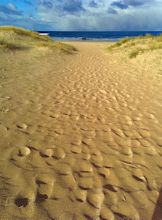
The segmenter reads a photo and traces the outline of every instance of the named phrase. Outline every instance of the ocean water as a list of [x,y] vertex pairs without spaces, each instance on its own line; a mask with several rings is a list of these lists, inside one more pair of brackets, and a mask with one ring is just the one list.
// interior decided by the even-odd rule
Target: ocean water
[[144,36],[148,34],[155,35],[157,35],[162,34],[162,31],[115,31],[97,32],[88,32],[84,31],[84,32],[63,31],[41,31],[38,33],[48,34],[48,35],[56,40],[67,41],[82,41],[80,40],[89,41],[117,41],[123,38],[128,37]]

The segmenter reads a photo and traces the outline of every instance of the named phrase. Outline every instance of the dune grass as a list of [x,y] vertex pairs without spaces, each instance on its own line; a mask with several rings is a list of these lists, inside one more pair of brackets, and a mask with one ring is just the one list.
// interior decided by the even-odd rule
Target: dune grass
[[73,53],[76,51],[75,47],[72,46],[64,43],[54,41],[53,39],[48,36],[45,36],[39,35],[39,33],[24,29],[11,26],[1,26],[0,29],[0,49],[17,50],[23,49],[27,49],[43,47],[47,48],[50,50],[57,50],[66,53]]
[[54,44],[53,40],[51,43],[51,41],[49,42],[38,42],[34,45],[37,47],[45,47],[53,50],[58,49],[58,50],[63,52],[66,53],[72,53],[76,51],[77,51],[76,48],[71,45],[66,44],[61,42],[55,42]]
[[52,41],[52,39],[50,37],[46,36],[39,35],[39,33],[29,30],[23,29],[24,28],[19,28],[12,26],[1,26],[0,28],[0,32],[13,32],[18,35],[24,37],[29,37],[37,40],[46,41]]
[[136,56],[143,52],[144,51],[139,48],[137,48],[133,50],[129,53],[129,58],[133,58],[138,57]]
[[125,38],[111,45],[107,48],[109,52],[117,52],[122,51],[127,53],[129,58],[134,58],[138,56],[140,54],[142,54],[149,51],[159,50],[162,49],[162,35],[157,36],[153,36],[149,34],[148,34],[145,36],[136,37],[130,38]]
[[4,38],[0,38],[0,49],[3,49],[16,50],[24,48],[20,45],[15,43],[8,42],[5,38],[4,40]]

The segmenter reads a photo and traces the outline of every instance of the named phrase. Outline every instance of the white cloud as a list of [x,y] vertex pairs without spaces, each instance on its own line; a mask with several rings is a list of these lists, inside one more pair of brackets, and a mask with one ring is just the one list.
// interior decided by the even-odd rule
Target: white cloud
[[16,10],[16,6],[14,4],[10,3],[7,5],[9,9],[14,10]]
[[[15,25],[33,29],[38,30],[43,30],[84,31],[118,31],[123,30],[127,31],[132,30],[162,30],[162,0],[36,0],[34,5],[30,7],[36,7],[36,11],[35,9],[32,16],[25,13],[25,14],[18,10],[16,6],[11,3],[4,5],[0,5],[0,25]],[[118,3],[121,3],[127,5],[128,7],[124,6],[122,9]],[[118,2],[113,5],[112,2]]]
[[[116,13],[110,13],[109,8],[113,0],[105,0],[95,1],[98,6],[92,7],[90,5],[90,0],[82,0],[82,5],[80,5],[80,8],[84,8],[84,10],[77,11],[77,14],[70,11],[63,11],[63,4],[65,0],[61,1],[57,0],[58,1],[51,1],[58,7],[47,8],[42,5],[38,6],[38,16],[45,22],[51,25],[51,29],[54,30],[100,30],[98,31],[105,30],[149,30],[158,30],[162,29],[162,0],[155,1],[145,0],[147,4],[143,4],[133,7],[133,4],[137,4],[137,1],[141,3],[141,0],[124,0],[125,3],[130,4],[130,7],[124,10],[113,8],[112,9],[116,10]],[[59,8],[59,1],[61,6]]]

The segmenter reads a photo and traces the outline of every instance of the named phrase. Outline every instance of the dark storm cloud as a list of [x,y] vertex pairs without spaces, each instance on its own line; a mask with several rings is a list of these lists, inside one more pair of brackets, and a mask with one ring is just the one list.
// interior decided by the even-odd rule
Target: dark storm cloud
[[82,5],[82,1],[80,0],[72,0],[70,1],[61,1],[63,2],[62,7],[62,9],[66,12],[74,13],[77,12],[85,11],[85,10]]
[[98,4],[93,0],[92,0],[89,2],[89,6],[93,8],[97,8]]
[[149,3],[153,3],[156,1],[154,0],[118,0],[113,2],[112,1],[111,6],[114,7],[121,9],[126,9],[130,7],[130,6],[135,7],[141,6],[146,4]]
[[48,0],[44,0],[42,3],[43,6],[48,9],[49,7],[49,9],[53,7],[53,1]]
[[22,11],[17,10],[16,7],[12,7],[9,5],[0,5],[0,12],[1,12],[8,15],[12,15],[21,16],[22,15]]
[[154,0],[123,0],[123,1],[126,5],[135,7],[147,4],[148,3],[153,3],[156,1]]
[[63,13],[76,13],[85,11],[85,9],[83,7],[83,1],[81,0],[43,0],[43,1],[41,0],[40,3],[40,5],[48,9],[52,8],[52,7],[56,8],[54,9]]
[[115,1],[111,3],[111,4],[112,7],[116,7],[122,9],[127,9],[129,6],[123,2],[121,1]]

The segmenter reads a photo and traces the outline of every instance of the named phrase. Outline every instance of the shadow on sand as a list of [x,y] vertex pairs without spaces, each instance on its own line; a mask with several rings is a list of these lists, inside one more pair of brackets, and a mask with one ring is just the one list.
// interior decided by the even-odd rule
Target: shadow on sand
[[159,197],[157,202],[156,205],[152,219],[153,220],[162,220],[162,187],[159,193]]

